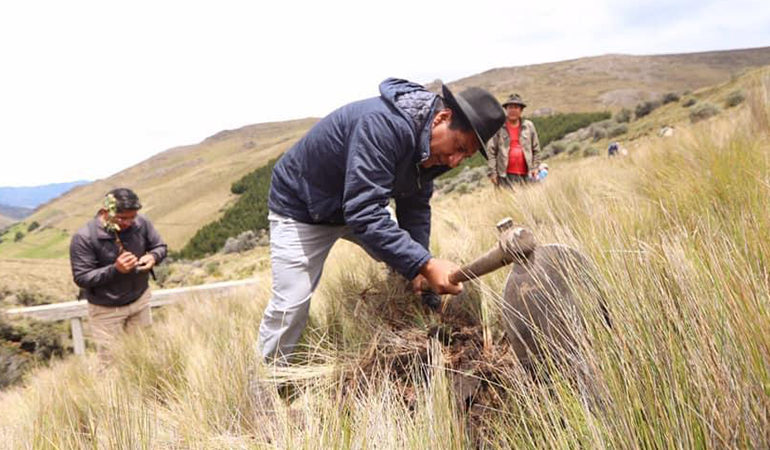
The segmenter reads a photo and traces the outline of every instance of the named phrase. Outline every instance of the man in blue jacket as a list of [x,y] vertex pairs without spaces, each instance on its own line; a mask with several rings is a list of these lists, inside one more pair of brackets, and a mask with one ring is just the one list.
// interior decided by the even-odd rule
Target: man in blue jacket
[[[337,238],[345,238],[355,242],[409,280],[416,291],[425,281],[438,294],[459,294],[463,285],[450,283],[448,275],[459,267],[452,262],[435,258],[429,253],[430,205],[434,179],[479,150],[486,157],[485,144],[505,122],[505,114],[497,99],[481,88],[470,88],[455,96],[445,85],[440,97],[421,86],[405,80],[389,79],[380,84],[380,96],[348,104],[333,112],[318,123],[283,156],[273,169],[268,205],[269,209],[273,295],[264,313],[259,332],[259,345],[265,359],[283,363],[298,341],[307,321],[311,296],[318,284],[326,257]],[[395,200],[397,222],[392,220],[387,207],[391,199]]]

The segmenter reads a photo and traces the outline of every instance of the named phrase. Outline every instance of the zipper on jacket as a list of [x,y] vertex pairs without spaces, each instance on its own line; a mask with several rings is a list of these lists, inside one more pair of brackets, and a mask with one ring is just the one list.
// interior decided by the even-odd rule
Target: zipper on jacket
[[421,180],[421,176],[420,165],[421,164],[417,163],[415,165],[417,172],[417,182],[418,190],[420,190],[422,189]]

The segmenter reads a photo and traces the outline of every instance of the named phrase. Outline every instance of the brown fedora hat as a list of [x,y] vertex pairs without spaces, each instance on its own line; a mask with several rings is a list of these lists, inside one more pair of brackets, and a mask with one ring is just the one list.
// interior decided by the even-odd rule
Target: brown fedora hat
[[478,138],[480,144],[479,151],[486,160],[486,143],[501,128],[505,121],[505,113],[500,104],[488,91],[477,87],[471,87],[461,92],[455,96],[446,86],[442,84],[442,94],[449,107],[455,112],[459,112],[470,125]]

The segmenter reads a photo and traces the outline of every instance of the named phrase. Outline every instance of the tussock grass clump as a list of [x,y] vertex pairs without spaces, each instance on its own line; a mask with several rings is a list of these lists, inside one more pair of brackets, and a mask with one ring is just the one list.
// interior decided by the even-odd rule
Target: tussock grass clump
[[690,113],[689,117],[692,123],[695,123],[709,118],[719,114],[720,110],[717,106],[707,102],[703,102],[694,107]]
[[742,90],[737,90],[730,93],[727,97],[725,101],[725,106],[728,108],[736,106],[740,104],[745,100],[746,96],[745,92]]
[[680,99],[680,95],[674,92],[669,92],[665,94],[664,94],[661,100],[664,105],[669,103],[678,102]]
[[635,118],[638,119],[648,115],[654,110],[661,106],[661,102],[657,100],[653,100],[651,101],[646,101],[638,104],[635,108]]

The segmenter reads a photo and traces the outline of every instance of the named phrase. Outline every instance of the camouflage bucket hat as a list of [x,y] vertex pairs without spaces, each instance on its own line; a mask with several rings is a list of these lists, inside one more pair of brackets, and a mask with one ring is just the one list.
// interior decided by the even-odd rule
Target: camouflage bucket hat
[[523,108],[527,106],[525,102],[524,102],[519,94],[514,93],[510,95],[502,105],[504,108],[511,104],[520,106]]

